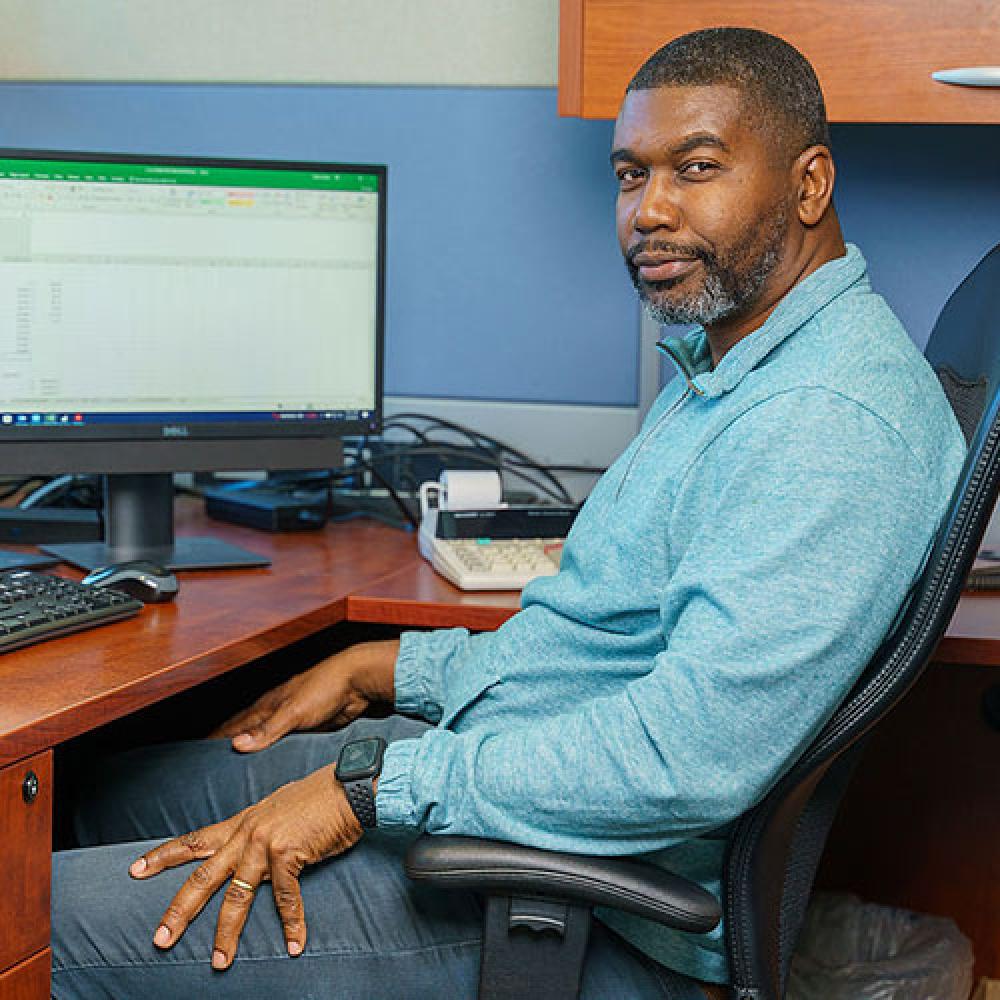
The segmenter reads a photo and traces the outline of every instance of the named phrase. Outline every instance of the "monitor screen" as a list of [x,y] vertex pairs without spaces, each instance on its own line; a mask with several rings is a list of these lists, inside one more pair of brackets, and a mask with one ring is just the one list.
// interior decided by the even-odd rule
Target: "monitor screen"
[[381,409],[384,302],[386,169],[378,166],[0,150],[0,471],[29,474],[92,472],[114,475],[229,469],[323,468],[336,464],[342,435],[378,429]]

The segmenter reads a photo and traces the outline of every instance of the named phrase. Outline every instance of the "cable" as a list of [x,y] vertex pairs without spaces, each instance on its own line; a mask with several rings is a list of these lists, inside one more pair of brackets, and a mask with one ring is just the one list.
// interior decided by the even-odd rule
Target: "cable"
[[52,477],[40,476],[33,476],[28,478],[22,479],[14,482],[0,494],[0,502],[6,501],[36,483],[44,484],[49,481]]
[[[517,468],[528,468],[543,475],[556,491],[559,502],[572,504],[573,500],[563,485],[551,472],[550,468],[538,462],[508,443],[443,418],[412,412],[395,414],[384,423],[387,429],[403,421],[422,420],[438,427],[444,428],[460,434],[472,442],[475,447],[482,448],[485,444],[511,456],[518,461],[514,462],[507,460],[505,464],[513,471],[530,481],[519,472]],[[550,496],[554,496],[550,490],[544,490]]]
[[414,427],[410,424],[392,418],[391,422],[385,422],[383,425],[384,429],[402,429],[407,431],[422,441],[427,440],[425,433],[419,429]]
[[[572,507],[579,506],[554,473],[558,472],[598,475],[606,470],[582,465],[545,465],[506,442],[453,421],[426,414],[408,412],[394,415],[383,422],[383,435],[372,439],[393,447],[389,452],[362,457],[369,444],[370,436],[366,434],[353,439],[345,447],[345,457],[352,460],[336,468],[326,470],[322,481],[327,491],[327,514],[333,513],[333,491],[338,483],[348,481],[361,488],[360,474],[369,473],[374,481],[386,491],[406,522],[414,528],[418,527],[417,518],[399,494],[400,486],[410,486],[415,494],[421,484],[404,470],[397,470],[391,483],[384,470],[387,465],[420,456],[432,456],[445,464],[451,459],[459,459],[462,464],[491,469],[500,474],[509,473],[536,491],[537,495],[557,504]],[[402,431],[414,438],[414,443],[385,439],[385,432]],[[457,443],[456,437],[469,443],[468,447]]]
[[[546,465],[541,467],[550,472],[555,473],[560,472],[570,474],[584,474],[600,476],[607,472],[607,467],[603,467],[576,465]],[[517,463],[510,463],[515,465]]]
[[[524,456],[525,462],[512,462],[504,459],[502,449],[506,448],[520,456],[520,453],[491,438],[451,424],[447,430],[456,430],[472,442],[474,449],[485,453],[480,457],[442,442],[438,443],[427,438],[427,447],[415,447],[407,450],[407,454],[426,454],[431,453],[443,456],[452,455],[460,458],[464,461],[476,461],[480,464],[495,469],[498,473],[507,469],[557,503],[569,505],[574,504],[572,498],[559,481],[541,466]],[[524,472],[523,468],[528,468],[543,475],[550,485],[541,482],[536,478]],[[488,446],[484,446],[479,437],[488,442]],[[424,418],[431,421],[437,418]]]
[[[495,454],[487,453],[481,456],[462,449],[441,444],[433,446],[429,445],[406,448],[402,454],[409,456],[425,454],[440,457],[452,456],[461,458],[463,462],[474,463],[501,472],[504,464],[498,462]],[[518,469],[513,469],[516,475],[558,504],[575,506],[574,501],[558,482],[558,492],[545,483]],[[358,462],[342,468],[339,478],[345,478],[359,471],[370,471],[375,475],[375,466],[383,466],[388,462],[394,461],[399,457],[398,453],[393,455],[375,456],[365,462]]]
[[412,527],[415,530],[419,529],[419,522],[413,514],[405,505],[396,490],[373,468],[371,471],[374,478],[385,488],[405,519]]

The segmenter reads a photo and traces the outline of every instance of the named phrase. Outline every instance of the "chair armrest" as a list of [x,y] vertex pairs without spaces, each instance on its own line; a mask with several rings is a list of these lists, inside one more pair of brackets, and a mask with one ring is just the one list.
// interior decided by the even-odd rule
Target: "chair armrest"
[[442,888],[470,889],[495,895],[506,894],[564,900],[604,906],[628,912],[680,930],[703,933],[715,928],[722,916],[718,901],[699,885],[653,865],[629,859],[564,854],[497,841],[453,836],[422,836],[417,839],[407,851],[404,868],[411,880],[430,883]]

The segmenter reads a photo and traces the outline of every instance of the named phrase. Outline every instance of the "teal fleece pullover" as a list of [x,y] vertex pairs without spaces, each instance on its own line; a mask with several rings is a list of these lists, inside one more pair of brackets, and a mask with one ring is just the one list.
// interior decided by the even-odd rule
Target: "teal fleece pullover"
[[[682,374],[664,389],[633,442],[595,487],[566,541],[560,573],[527,586],[520,611],[496,632],[472,636],[462,629],[403,635],[395,676],[397,708],[437,724],[424,736],[389,746],[377,794],[378,826],[495,838],[567,852],[647,857],[720,893],[725,826],[759,800],[806,746],[849,689],[890,625],[923,560],[965,458],[965,441],[934,375],[882,298],[871,291],[862,255],[852,246],[794,287],[762,327],[732,347],[713,371],[703,330],[665,345]],[[723,983],[727,977],[721,927],[708,936],[685,935],[617,912],[600,911],[600,918],[661,963],[692,976]]]

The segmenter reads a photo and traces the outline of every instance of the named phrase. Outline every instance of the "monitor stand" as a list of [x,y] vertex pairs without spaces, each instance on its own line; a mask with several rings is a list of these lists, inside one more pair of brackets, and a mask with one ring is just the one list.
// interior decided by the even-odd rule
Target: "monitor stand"
[[270,565],[269,559],[212,537],[174,537],[173,512],[173,477],[168,473],[158,474],[110,475],[103,477],[105,529],[105,542],[64,543],[40,546],[43,551],[73,565],[89,570],[121,562],[145,559],[172,570],[256,567]]

